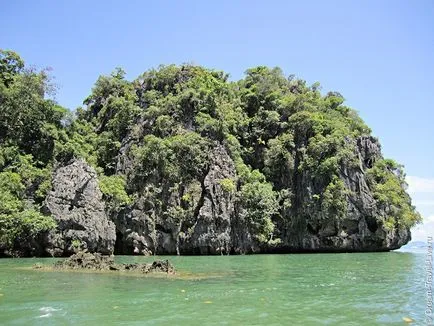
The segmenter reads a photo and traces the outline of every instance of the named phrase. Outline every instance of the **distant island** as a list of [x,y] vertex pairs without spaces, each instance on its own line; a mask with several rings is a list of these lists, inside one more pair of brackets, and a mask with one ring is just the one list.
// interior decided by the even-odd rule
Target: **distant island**
[[226,73],[193,65],[168,65],[146,71],[133,81],[126,80],[124,71],[118,67],[110,76],[100,76],[81,107],[72,113],[53,100],[54,86],[47,71],[27,68],[18,53],[0,49],[0,256],[68,256],[79,250],[103,254],[173,255],[320,252],[386,251],[399,248],[411,240],[410,228],[422,220],[406,191],[405,175],[402,166],[382,156],[380,144],[356,112],[344,104],[344,97],[338,92],[322,93],[319,82],[310,85],[292,75],[287,78],[280,69],[261,66],[246,70],[245,78],[231,82]]

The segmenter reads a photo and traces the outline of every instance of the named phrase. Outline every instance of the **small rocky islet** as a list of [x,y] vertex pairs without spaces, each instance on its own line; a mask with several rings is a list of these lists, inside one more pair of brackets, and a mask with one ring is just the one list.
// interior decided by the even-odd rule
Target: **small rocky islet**
[[344,104],[344,97],[338,92],[321,93],[319,83],[311,85],[293,76],[285,76],[279,68],[258,67],[247,70],[244,78],[238,81],[230,81],[227,73],[193,65],[168,65],[147,71],[131,82],[127,80],[122,69],[116,69],[111,75],[99,77],[82,106],[73,114],[45,95],[50,85],[46,73],[24,68],[24,62],[15,52],[0,50],[0,221],[0,256],[70,256],[78,249],[105,255],[205,255],[267,253],[385,251],[397,249],[411,240],[410,228],[422,220],[407,194],[403,166],[383,156],[379,141],[355,111]]
[[145,274],[154,273],[162,273],[172,275],[176,273],[173,265],[167,260],[156,260],[151,263],[125,263],[121,264],[115,263],[113,255],[103,255],[99,253],[90,253],[86,251],[80,251],[65,259],[58,261],[51,266],[45,266],[41,264],[37,264],[33,266],[34,269],[71,270],[107,271],[133,272]]

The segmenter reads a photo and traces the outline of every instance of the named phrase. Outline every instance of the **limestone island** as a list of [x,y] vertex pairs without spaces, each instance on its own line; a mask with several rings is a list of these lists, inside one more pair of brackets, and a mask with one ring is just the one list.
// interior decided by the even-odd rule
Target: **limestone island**
[[[118,68],[110,74],[99,77],[80,108],[72,112],[57,103],[50,92],[53,88],[46,71],[25,68],[23,59],[16,52],[0,50],[0,256],[44,256],[67,257],[80,250],[106,255],[205,255],[271,253],[386,251],[399,248],[411,239],[410,228],[422,220],[406,190],[405,174],[402,165],[383,157],[380,144],[354,109],[346,105],[340,92],[323,92],[318,82],[311,85],[293,75],[285,76],[280,69],[261,66],[248,69],[243,80],[231,81],[227,73],[189,64],[161,66],[147,71],[131,81],[126,79],[124,70]],[[101,261],[101,268],[134,268],[129,265],[119,266],[110,261]],[[77,259],[66,263],[79,266]],[[141,270],[155,267],[133,266]],[[85,256],[80,264],[88,264]]]

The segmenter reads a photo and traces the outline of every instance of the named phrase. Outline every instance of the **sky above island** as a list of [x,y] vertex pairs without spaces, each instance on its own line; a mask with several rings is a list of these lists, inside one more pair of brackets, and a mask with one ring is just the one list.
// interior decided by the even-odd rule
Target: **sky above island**
[[385,155],[404,165],[413,202],[425,219],[424,224],[413,229],[413,239],[425,241],[428,235],[434,235],[434,76],[434,0],[406,1],[402,0],[360,1],[232,1],[228,0],[212,1],[50,1],[0,0],[0,48],[13,50],[19,53],[27,63],[39,68],[51,67],[58,89],[56,101],[72,110],[80,106],[100,74],[108,74],[118,66],[124,68],[130,80],[147,70],[160,64],[181,63],[194,63],[228,72],[233,80],[242,78],[245,70],[258,65],[280,66],[286,74],[294,74],[311,84],[319,80],[324,93],[331,90],[339,91],[346,99],[346,104],[356,109],[380,140]]

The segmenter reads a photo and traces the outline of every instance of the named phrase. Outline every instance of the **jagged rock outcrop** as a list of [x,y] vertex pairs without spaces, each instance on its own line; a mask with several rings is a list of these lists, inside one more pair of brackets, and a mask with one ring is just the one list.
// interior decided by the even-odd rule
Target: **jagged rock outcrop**
[[236,180],[236,174],[234,164],[228,154],[222,146],[217,146],[211,154],[210,167],[205,177],[201,183],[201,196],[195,210],[197,214],[192,222],[194,223],[190,229],[191,231],[186,230],[183,235],[180,245],[180,252],[207,254],[224,254],[230,253],[232,246],[232,222],[235,218],[235,213],[236,197],[232,192],[225,190],[222,184],[222,180]]
[[278,225],[282,232],[281,244],[273,248],[266,248],[266,251],[276,251],[291,252],[295,251],[320,252],[385,251],[399,248],[411,239],[409,228],[389,229],[383,224],[385,212],[378,208],[372,192],[367,183],[366,169],[372,168],[374,162],[382,158],[380,145],[374,137],[360,137],[351,144],[356,153],[357,162],[354,166],[346,165],[340,167],[340,179],[344,182],[346,190],[345,203],[347,212],[342,216],[338,216],[320,206],[316,205],[313,196],[321,190],[321,186],[312,182],[312,178],[307,174],[300,176],[298,195],[301,199],[292,209],[288,224]]
[[[58,261],[54,264],[54,269],[67,270],[71,269],[76,270],[85,270],[108,271],[121,271],[136,272],[145,274],[152,273],[156,273],[175,274],[175,269],[171,263],[167,260],[157,260],[151,263],[135,263],[119,264],[115,263],[113,255],[103,255],[99,253],[90,253],[86,251],[80,251],[66,259]],[[36,269],[44,269],[44,265],[38,264],[33,267]]]
[[96,172],[87,163],[82,160],[73,160],[66,165],[61,166],[54,171],[52,182],[52,189],[49,193],[44,203],[44,208],[45,212],[52,215],[58,224],[57,228],[49,233],[47,239],[47,252],[54,256],[59,256],[72,254],[77,246],[90,252],[98,252],[104,254],[109,254],[113,253],[116,236],[114,223],[108,219],[105,209],[105,204],[102,198],[102,194],[99,188],[97,176]]
[[[236,174],[234,164],[223,146],[217,146],[210,154],[210,164],[202,180],[194,180],[182,189],[163,186],[159,189],[150,185],[143,190],[142,195],[131,205],[113,214],[112,219],[117,225],[117,241],[116,252],[128,254],[222,254],[231,252],[233,232],[231,224],[235,219],[235,212],[236,198],[234,193],[223,189],[222,180],[236,180]],[[166,200],[162,204],[159,198]]]

